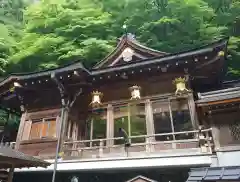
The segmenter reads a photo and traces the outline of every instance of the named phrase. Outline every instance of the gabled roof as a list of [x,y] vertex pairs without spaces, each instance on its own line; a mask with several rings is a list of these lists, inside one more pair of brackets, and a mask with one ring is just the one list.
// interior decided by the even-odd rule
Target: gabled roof
[[165,55],[168,53],[164,52],[158,51],[145,46],[141,44],[135,39],[134,35],[130,34],[126,34],[121,37],[119,42],[114,50],[101,61],[94,66],[94,69],[108,67],[121,64],[122,61],[124,63],[122,56],[123,51],[129,48],[133,51],[133,56],[132,60],[133,62],[138,61],[142,61],[140,60],[156,57],[160,57]]
[[125,182],[135,182],[135,181],[140,179],[147,182],[158,182],[156,181],[143,176],[139,175],[140,176],[137,176]]
[[[152,65],[163,64],[173,64],[173,65],[177,62],[182,59],[182,62],[185,62],[189,57],[193,59],[188,63],[193,62],[194,62],[194,57],[196,56],[208,54],[218,50],[218,51],[222,50],[225,52],[226,47],[228,42],[228,37],[223,39],[222,39],[212,43],[197,48],[184,51],[175,53],[152,57],[152,58],[145,59],[139,62],[134,62],[130,64],[127,63],[119,65],[113,65],[110,67],[101,67],[99,64],[99,67],[94,67],[92,71],[91,70],[92,75],[96,75],[100,74],[114,71],[125,70],[130,68],[145,67]],[[218,62],[218,59],[214,59],[212,60],[206,59],[202,65],[203,66],[195,69],[199,69],[208,66],[209,64],[213,64],[214,62]],[[218,56],[215,57],[218,58]]]

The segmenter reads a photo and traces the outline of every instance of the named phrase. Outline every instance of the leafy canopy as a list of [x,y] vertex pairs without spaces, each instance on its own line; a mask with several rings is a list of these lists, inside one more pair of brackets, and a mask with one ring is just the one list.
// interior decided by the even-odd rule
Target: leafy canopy
[[228,60],[229,72],[237,76],[240,75],[240,13],[240,4],[239,0],[144,0],[76,0],[44,0],[33,3],[27,3],[22,0],[0,0],[4,8],[0,8],[0,29],[4,32],[0,40],[0,70],[2,73],[35,71],[55,67],[78,60],[83,62],[88,68],[102,59],[110,51],[115,47],[117,39],[123,32],[122,25],[126,23],[128,32],[134,33],[139,41],[155,49],[167,52],[173,52],[193,48],[216,40],[226,36],[230,36],[229,47],[229,56]]

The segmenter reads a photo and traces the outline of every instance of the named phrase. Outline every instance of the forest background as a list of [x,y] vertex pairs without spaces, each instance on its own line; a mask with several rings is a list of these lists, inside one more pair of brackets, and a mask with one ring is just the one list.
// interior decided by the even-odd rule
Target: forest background
[[100,60],[116,46],[117,40],[124,32],[122,26],[127,24],[127,31],[134,34],[138,41],[152,48],[171,53],[193,48],[212,42],[227,36],[230,36],[228,55],[228,77],[234,78],[238,78],[240,74],[240,0],[36,0],[0,0],[0,76],[3,77],[14,72],[31,72],[51,68],[70,63],[77,60],[82,61],[86,67],[90,67]]

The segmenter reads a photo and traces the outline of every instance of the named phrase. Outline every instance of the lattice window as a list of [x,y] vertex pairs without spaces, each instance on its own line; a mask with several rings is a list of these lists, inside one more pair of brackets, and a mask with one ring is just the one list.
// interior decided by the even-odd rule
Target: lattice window
[[234,122],[231,124],[229,126],[231,133],[231,134],[233,138],[233,140],[238,141],[240,141],[240,122],[234,121],[236,122]]

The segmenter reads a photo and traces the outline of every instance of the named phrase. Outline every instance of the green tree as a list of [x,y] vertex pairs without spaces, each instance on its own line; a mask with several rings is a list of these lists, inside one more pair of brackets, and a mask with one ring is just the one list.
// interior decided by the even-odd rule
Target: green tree
[[7,68],[6,67],[8,63],[8,58],[14,51],[14,47],[16,42],[19,38],[21,34],[22,26],[24,22],[23,19],[23,11],[26,6],[26,2],[22,0],[0,0],[0,32],[1,30],[0,39],[0,75],[4,74]]
[[[228,61],[229,71],[235,75],[239,74],[240,67],[239,56],[240,51],[239,46],[240,46],[239,37],[239,22],[240,2],[237,0],[221,0],[217,1],[213,0],[156,0],[148,1],[124,0],[117,4],[115,0],[108,0],[103,1],[104,9],[113,15],[115,19],[118,23],[116,23],[112,26],[115,32],[122,29],[118,26],[125,22],[128,26],[128,31],[135,33],[140,41],[153,48],[168,52],[176,52],[192,48],[215,41],[223,37],[230,36],[229,47],[229,52]],[[121,16],[116,12],[121,12]]]
[[24,31],[24,35],[21,41],[17,44],[18,50],[10,59],[12,66],[12,71],[20,70],[25,71],[39,70],[54,67],[74,61],[81,60],[87,66],[91,66],[98,61],[102,57],[112,48],[110,43],[113,38],[111,35],[112,32],[110,28],[112,21],[110,14],[105,12],[95,4],[90,1],[63,0],[56,3],[50,0],[51,1],[44,1],[31,5],[26,11],[25,15],[27,23]]
[[[121,1],[113,0],[44,0],[30,5],[24,13],[23,19],[25,20],[26,24],[23,30],[23,36],[16,46],[19,49],[11,56],[10,61],[11,65],[7,70],[11,72],[16,71],[32,71],[55,67],[77,60],[81,60],[85,65],[90,67],[95,63],[100,60],[112,49],[116,42],[117,38],[123,34],[122,24],[127,24],[127,31],[135,34],[138,40],[146,45],[156,49],[168,52],[176,52],[197,47],[212,42],[225,36],[230,36],[229,49],[229,69],[231,73],[238,74],[240,69],[239,56],[240,52],[239,27],[239,20],[240,2],[237,0],[153,0],[148,1],[130,0],[123,0]],[[17,12],[12,13],[16,16]]]
[[239,78],[240,74],[240,28],[239,30],[240,24],[240,13],[239,15],[240,9],[240,1],[238,0],[221,0],[217,1],[211,0],[206,0],[213,9],[214,9],[216,16],[211,19],[211,21],[213,21],[218,25],[227,27],[227,28],[224,33],[224,35],[231,37],[230,38],[228,49],[229,49],[229,54],[230,54],[228,58],[229,73],[234,75]]

